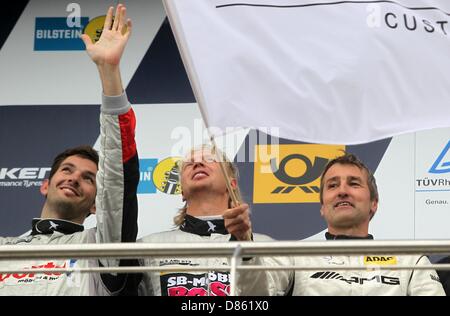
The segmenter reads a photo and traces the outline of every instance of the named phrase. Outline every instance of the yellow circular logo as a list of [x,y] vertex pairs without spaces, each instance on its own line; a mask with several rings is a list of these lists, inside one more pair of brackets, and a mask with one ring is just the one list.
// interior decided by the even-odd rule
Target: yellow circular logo
[[94,18],[87,25],[84,30],[84,33],[88,35],[91,39],[93,43],[96,43],[99,39],[103,30],[104,22],[105,24],[106,15],[105,15]]
[[170,157],[165,159],[158,163],[153,172],[153,181],[157,189],[162,192],[168,194],[174,195],[181,194],[180,179],[177,163],[183,157]]

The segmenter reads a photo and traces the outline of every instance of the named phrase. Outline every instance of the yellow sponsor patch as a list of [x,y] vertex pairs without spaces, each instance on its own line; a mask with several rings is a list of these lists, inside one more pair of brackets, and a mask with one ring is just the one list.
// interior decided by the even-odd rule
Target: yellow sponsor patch
[[284,144],[280,145],[255,145],[254,184],[253,203],[319,203],[320,181],[320,176],[325,166],[330,160],[342,155],[345,150],[345,145],[294,144]]
[[96,43],[99,39],[103,30],[103,27],[105,22],[106,16],[104,15],[95,18],[91,20],[85,28],[84,31],[91,39],[93,43]]
[[164,193],[172,195],[176,195],[181,194],[180,176],[177,165],[178,161],[182,159],[182,157],[169,157],[159,162],[153,171],[153,180],[154,184],[158,190]]
[[397,265],[397,257],[395,256],[365,256],[364,259],[364,264],[367,265]]
[[[85,33],[90,37],[93,43],[95,43],[99,40],[101,35],[103,31],[104,24],[106,19],[106,15],[104,15],[91,19],[85,28],[83,33]],[[123,34],[125,34],[127,30],[127,25],[125,25],[123,30],[122,31]],[[114,19],[114,17],[112,22],[113,24]]]

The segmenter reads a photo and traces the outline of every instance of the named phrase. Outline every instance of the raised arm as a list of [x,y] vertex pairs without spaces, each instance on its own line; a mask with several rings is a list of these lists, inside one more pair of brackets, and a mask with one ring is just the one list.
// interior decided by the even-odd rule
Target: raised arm
[[[119,69],[119,64],[131,31],[131,21],[126,19],[126,8],[122,5],[118,5],[114,19],[112,6],[108,9],[103,32],[98,42],[92,43],[91,39],[85,33],[82,37],[88,54],[97,66],[102,84],[103,92],[100,119],[100,141],[101,147],[99,153],[100,158],[97,176],[96,216],[97,220],[96,242],[101,243],[126,242],[135,242],[137,234],[137,187],[139,180],[139,166],[135,140],[135,127],[136,121],[134,113],[124,91]],[[103,273],[102,280],[110,292],[118,292],[124,284],[125,275],[116,276]],[[125,260],[100,260],[100,265],[106,266],[129,265]]]

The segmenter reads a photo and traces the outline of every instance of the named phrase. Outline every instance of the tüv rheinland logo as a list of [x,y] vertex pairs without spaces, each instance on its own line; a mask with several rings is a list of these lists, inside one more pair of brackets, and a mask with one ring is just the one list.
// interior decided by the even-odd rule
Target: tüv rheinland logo
[[449,141],[434,163],[433,164],[429,171],[429,173],[438,174],[446,173],[450,173],[450,141]]

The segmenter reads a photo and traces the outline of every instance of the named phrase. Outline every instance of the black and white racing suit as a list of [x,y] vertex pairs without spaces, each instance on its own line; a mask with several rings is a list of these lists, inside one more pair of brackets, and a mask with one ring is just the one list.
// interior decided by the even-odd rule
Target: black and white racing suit
[[[294,263],[298,266],[308,267],[319,266],[325,268],[317,270],[298,270],[294,272],[284,272],[290,276],[279,279],[285,281],[278,284],[279,289],[289,287],[287,279],[292,279],[295,273],[293,285],[291,284],[291,293],[295,296],[375,296],[383,295],[392,296],[444,295],[444,291],[435,270],[431,269],[423,270],[395,270],[371,268],[377,266],[387,267],[404,266],[422,266],[431,264],[429,260],[425,255],[344,255],[334,256],[300,256],[292,258],[285,258],[285,264],[290,265]],[[336,236],[326,233],[326,238],[329,240],[358,239],[362,238],[347,236]],[[358,266],[367,268],[363,270],[341,270],[337,268],[346,266]],[[369,234],[365,239],[374,239]]]
[[[83,226],[75,223],[54,219],[33,219],[32,233],[24,237],[0,237],[0,245],[33,245],[134,242],[137,235],[137,199],[136,194],[139,177],[139,165],[135,141],[135,117],[125,93],[120,96],[112,97],[103,96],[100,119],[101,132],[100,137],[99,168],[96,178],[97,187],[96,204],[96,213],[97,227],[85,231]],[[70,267],[77,268],[101,266],[112,267],[124,263],[116,259],[102,260],[78,260],[74,259],[62,260],[53,260],[0,261],[0,269],[30,269],[29,273],[0,274],[0,295],[112,295],[118,293],[124,285],[126,275],[74,273],[69,274],[53,273],[38,274],[39,269],[52,268],[65,268]]]
[[[159,267],[176,267],[180,270],[176,272],[148,272],[143,274],[143,278],[139,285],[139,295],[166,296],[227,296],[230,292],[230,271],[217,269],[201,272],[183,271],[183,267],[208,266],[215,267],[226,266],[230,265],[230,259],[223,257],[166,257],[164,258],[147,258],[141,261],[141,265]],[[185,222],[180,228],[175,230],[152,234],[142,238],[137,242],[156,243],[169,243],[226,242],[233,241],[232,236],[225,229],[223,219],[203,219],[186,215]],[[239,273],[237,287],[237,295],[270,295],[268,275],[264,271],[248,271]],[[257,265],[261,263],[261,258],[246,258],[243,262],[248,265]],[[253,234],[254,241],[265,241],[272,240],[267,235]]]

